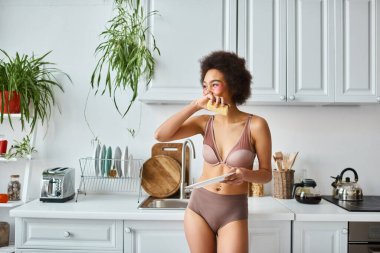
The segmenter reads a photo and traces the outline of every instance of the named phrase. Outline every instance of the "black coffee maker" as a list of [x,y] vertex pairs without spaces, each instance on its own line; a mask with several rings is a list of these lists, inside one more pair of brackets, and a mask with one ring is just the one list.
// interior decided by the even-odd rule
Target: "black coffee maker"
[[321,200],[321,196],[317,189],[316,188],[317,184],[316,183],[313,179],[304,179],[299,183],[295,183],[293,186],[293,198],[294,198],[299,202],[305,204],[318,204]]

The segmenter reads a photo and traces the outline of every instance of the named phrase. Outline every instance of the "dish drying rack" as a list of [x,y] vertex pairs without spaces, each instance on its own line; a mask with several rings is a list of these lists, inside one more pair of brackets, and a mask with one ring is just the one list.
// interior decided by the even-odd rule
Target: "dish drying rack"
[[[77,191],[76,202],[78,201],[78,196],[81,194],[87,195],[87,193],[102,193],[123,192],[134,193],[138,192],[138,203],[142,194],[141,183],[141,179],[143,160],[139,159],[121,160],[123,159],[96,159],[92,157],[88,157],[86,158],[80,158],[79,160],[81,172],[81,175],[79,187]],[[115,176],[110,176],[109,170],[106,168],[101,168],[103,164],[111,164],[110,169],[116,170]],[[120,164],[123,164],[122,168],[116,169],[116,165],[120,167]],[[121,176],[117,171],[121,171]]]

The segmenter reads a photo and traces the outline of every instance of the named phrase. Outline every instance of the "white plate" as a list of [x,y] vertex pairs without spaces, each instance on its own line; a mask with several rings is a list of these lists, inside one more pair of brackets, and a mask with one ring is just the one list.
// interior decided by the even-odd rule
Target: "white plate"
[[116,147],[114,155],[114,161],[115,165],[114,165],[117,171],[118,175],[118,177],[122,177],[121,160],[122,153],[120,147]]
[[121,164],[124,177],[126,176],[126,174],[128,166],[128,158],[129,154],[128,151],[128,147],[126,147],[123,154],[122,155],[122,159]]
[[94,161],[95,175],[98,176],[99,174],[99,159],[101,147],[99,143],[98,143],[95,148],[94,153],[94,157],[93,155]]
[[130,154],[127,161],[127,167],[126,165],[124,173],[125,177],[130,178],[132,177],[132,171],[134,168],[134,162],[132,154]]
[[225,177],[229,176],[234,174],[236,172],[230,172],[232,173],[227,173],[223,175],[219,176],[196,183],[185,187],[187,189],[194,188],[200,188],[210,184],[221,182],[225,180]]
[[107,149],[105,145],[103,145],[101,149],[100,156],[101,157],[100,162],[101,173],[101,177],[104,177],[105,173],[105,165],[106,153]]

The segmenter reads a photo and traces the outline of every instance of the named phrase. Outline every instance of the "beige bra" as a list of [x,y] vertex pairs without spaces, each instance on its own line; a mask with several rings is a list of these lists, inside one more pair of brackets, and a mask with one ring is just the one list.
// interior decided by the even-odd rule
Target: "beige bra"
[[250,130],[249,126],[252,115],[249,116],[245,125],[242,133],[239,139],[223,161],[220,155],[215,141],[213,121],[214,123],[214,116],[211,116],[207,123],[204,136],[203,147],[203,156],[205,161],[210,164],[214,166],[221,164],[225,164],[231,167],[241,167],[249,169],[252,169],[256,153],[251,143],[250,138]]

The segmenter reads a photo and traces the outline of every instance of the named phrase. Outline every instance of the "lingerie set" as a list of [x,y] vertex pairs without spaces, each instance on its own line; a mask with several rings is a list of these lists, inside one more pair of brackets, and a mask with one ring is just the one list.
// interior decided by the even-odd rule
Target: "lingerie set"
[[[215,193],[203,188],[198,188],[193,190],[188,206],[189,210],[190,209],[202,217],[208,224],[214,233],[216,234],[219,229],[225,225],[233,221],[248,219],[248,201],[247,194],[229,195]],[[250,139],[250,123],[252,116],[251,114],[247,120],[240,138],[224,160],[221,158],[216,145],[214,133],[214,116],[211,116],[207,123],[204,136],[203,147],[203,156],[205,161],[213,166],[216,166],[220,164],[225,164],[231,167],[235,167],[252,168],[256,154]]]

